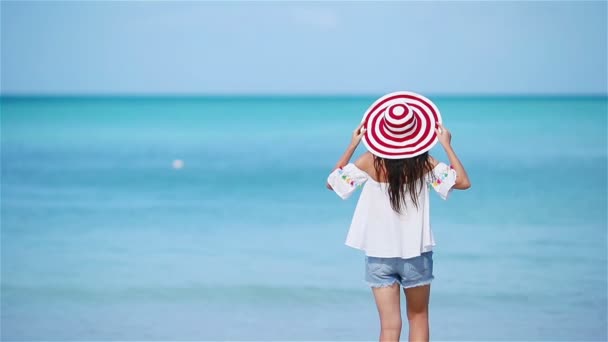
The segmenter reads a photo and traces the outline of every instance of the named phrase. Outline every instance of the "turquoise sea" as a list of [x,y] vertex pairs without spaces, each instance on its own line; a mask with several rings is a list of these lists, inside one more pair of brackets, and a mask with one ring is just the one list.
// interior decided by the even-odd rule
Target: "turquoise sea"
[[[350,140],[350,135],[374,97],[5,97],[1,99],[1,340],[107,341],[114,340],[296,340],[369,341],[378,339],[379,321],[371,290],[363,283],[364,254],[343,244],[358,195],[344,201],[325,188],[325,179]],[[468,171],[473,185],[469,191],[455,191],[446,202],[434,195],[432,202],[432,222],[436,243],[430,314],[432,340],[471,340],[606,341],[607,335],[607,98],[603,97],[484,97],[433,97],[442,112],[445,126],[452,131],[454,147]],[[446,160],[438,145],[430,153]],[[171,167],[177,158],[185,163],[181,170]],[[407,324],[401,338],[407,340]]]

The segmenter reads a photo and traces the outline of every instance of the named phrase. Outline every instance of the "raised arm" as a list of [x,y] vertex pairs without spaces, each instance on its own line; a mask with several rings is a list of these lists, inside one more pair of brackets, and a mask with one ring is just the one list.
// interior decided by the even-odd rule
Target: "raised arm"
[[471,187],[471,183],[464,167],[458,158],[454,150],[451,145],[451,133],[442,125],[438,123],[438,126],[435,130],[437,134],[439,141],[444,149],[448,157],[449,161],[451,165],[455,170],[457,175],[455,183],[453,187],[456,189],[464,190]]
[[[362,123],[353,131],[351,141],[349,145],[346,150],[336,164],[333,169],[334,170],[340,167],[342,167],[349,163],[351,158],[357,147],[360,141],[366,130],[363,126],[363,123]],[[327,183],[326,185],[327,189],[332,190],[332,187]]]

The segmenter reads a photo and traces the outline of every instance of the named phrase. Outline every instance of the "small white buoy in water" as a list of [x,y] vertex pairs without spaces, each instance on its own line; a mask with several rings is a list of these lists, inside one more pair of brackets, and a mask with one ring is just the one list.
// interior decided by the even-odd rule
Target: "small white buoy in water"
[[183,168],[184,164],[183,160],[177,159],[173,161],[172,165],[174,169],[179,169]]

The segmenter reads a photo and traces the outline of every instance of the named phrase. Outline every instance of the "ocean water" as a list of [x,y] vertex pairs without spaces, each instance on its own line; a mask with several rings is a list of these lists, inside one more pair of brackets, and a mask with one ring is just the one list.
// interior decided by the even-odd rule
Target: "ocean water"
[[[1,98],[2,177],[1,182],[1,340],[378,340],[379,320],[370,289],[364,284],[364,254],[343,244],[358,195],[344,201],[324,188],[325,180],[373,97],[57,98]],[[453,192],[448,201],[432,198],[432,224],[437,244],[434,255],[435,273],[430,308],[432,340],[607,340],[607,98],[472,98],[434,98],[453,137],[453,145],[473,181],[471,190]],[[445,155],[438,145],[430,153],[445,161]],[[174,159],[184,160],[183,169],[171,168]],[[407,340],[407,327],[404,323],[402,338]]]

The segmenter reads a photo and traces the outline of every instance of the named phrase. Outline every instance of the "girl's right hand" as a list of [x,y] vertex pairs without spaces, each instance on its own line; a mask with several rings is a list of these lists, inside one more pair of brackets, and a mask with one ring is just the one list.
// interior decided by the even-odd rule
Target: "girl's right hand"
[[451,135],[450,131],[445,128],[441,123],[437,123],[437,127],[435,129],[438,139],[441,144],[441,145],[445,147],[450,146],[451,142]]

